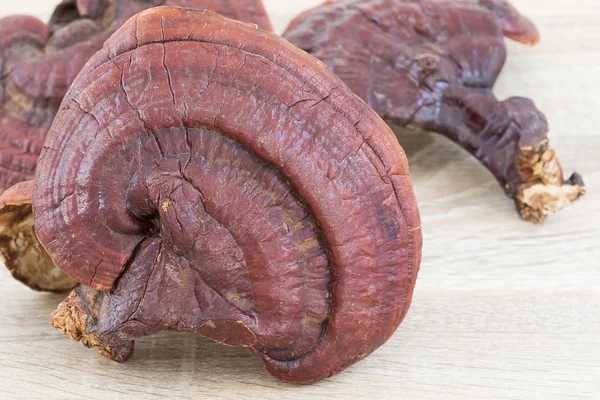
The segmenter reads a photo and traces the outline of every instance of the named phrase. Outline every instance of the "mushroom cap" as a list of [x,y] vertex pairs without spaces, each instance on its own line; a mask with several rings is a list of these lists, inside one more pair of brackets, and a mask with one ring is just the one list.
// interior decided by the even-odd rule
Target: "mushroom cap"
[[160,7],[140,13],[118,30],[88,63],[68,92],[46,140],[36,177],[34,209],[37,236],[59,267],[82,284],[111,294],[104,296],[93,338],[113,347],[164,329],[189,330],[227,345],[248,347],[263,358],[269,371],[281,380],[305,384],[331,376],[371,353],[393,334],[409,308],[421,256],[421,227],[405,154],[388,126],[321,63],[276,35],[205,11]]

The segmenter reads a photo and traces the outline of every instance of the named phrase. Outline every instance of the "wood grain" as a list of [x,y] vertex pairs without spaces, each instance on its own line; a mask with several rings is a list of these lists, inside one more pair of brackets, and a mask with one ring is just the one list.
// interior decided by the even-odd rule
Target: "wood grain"
[[[400,134],[400,139],[410,157],[413,180],[420,201],[425,237],[424,259],[412,310],[397,334],[373,355],[341,375],[313,386],[295,387],[277,383],[263,370],[261,361],[244,350],[225,348],[192,335],[163,334],[138,341],[136,357],[122,366],[100,358],[79,344],[73,343],[48,325],[49,314],[62,297],[31,292],[0,269],[0,399],[108,399],[119,398],[166,399],[318,399],[322,398],[429,399],[600,399],[600,218],[596,208],[600,205],[600,65],[600,2],[594,0],[512,0],[541,29],[543,41],[533,49],[510,43],[510,58],[497,89],[498,96],[519,95],[531,97],[548,116],[552,129],[551,137],[567,173],[577,169],[584,177],[590,192],[585,199],[538,227],[521,221],[493,178],[460,148],[435,135]],[[321,0],[265,1],[279,32],[293,15]],[[54,2],[43,0],[1,1],[0,14],[27,13],[46,19]]]

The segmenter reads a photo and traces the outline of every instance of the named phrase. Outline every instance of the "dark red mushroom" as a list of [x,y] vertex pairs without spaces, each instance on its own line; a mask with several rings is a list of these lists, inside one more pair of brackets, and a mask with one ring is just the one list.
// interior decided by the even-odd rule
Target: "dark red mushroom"
[[547,120],[529,99],[514,97],[501,102],[495,99],[492,90],[506,60],[506,48],[503,35],[531,46],[539,41],[538,31],[532,23],[504,0],[443,0],[439,1],[411,0],[342,0],[329,2],[299,16],[289,26],[283,37],[322,61],[385,119],[400,126],[440,133],[469,151],[492,172],[509,197],[513,198],[522,217],[526,220],[541,223],[548,216],[580,198],[586,192],[581,176],[576,174],[565,180],[555,152],[549,145]]
[[387,124],[321,63],[274,34],[206,12],[162,7],[139,13],[110,38],[102,50],[90,60],[69,91],[47,137],[36,175],[33,203],[36,231],[41,242],[59,268],[82,283],[53,315],[52,324],[70,336],[123,361],[131,354],[134,339],[164,330],[189,331],[230,346],[246,347],[262,357],[270,373],[285,382],[308,383],[329,377],[370,354],[394,333],[409,308],[421,256],[421,228],[405,155]]
[[[56,9],[47,26],[36,18],[17,16],[0,19],[0,194],[11,185],[33,179],[37,162],[48,129],[69,86],[91,56],[101,49],[105,40],[133,15],[145,9],[163,4],[213,10],[228,17],[255,24],[264,29],[271,30],[271,26],[261,0],[64,0]],[[16,278],[33,288],[44,290],[59,291],[73,288],[64,285],[73,281],[61,274],[57,274],[58,270],[44,258],[37,259],[28,255],[40,250],[33,229],[29,205],[17,206],[0,206],[0,257]],[[26,237],[20,238],[11,235],[21,231]],[[53,283],[46,279],[51,276],[57,277]]]

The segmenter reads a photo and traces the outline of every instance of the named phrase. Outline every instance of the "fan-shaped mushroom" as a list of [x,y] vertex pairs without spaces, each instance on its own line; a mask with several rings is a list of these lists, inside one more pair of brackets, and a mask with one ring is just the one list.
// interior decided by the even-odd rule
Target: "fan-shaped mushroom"
[[51,322],[70,336],[111,355],[129,356],[132,340],[164,330],[190,331],[227,345],[247,347],[262,357],[269,371],[284,382],[307,383],[331,376],[371,353],[393,334],[409,308],[421,254],[421,229],[404,153],[385,122],[320,63],[276,35],[207,12],[161,7],[138,14],[109,39],[103,50],[93,57],[71,87],[47,137],[37,173],[33,199],[36,231],[42,244],[60,268],[82,284],[55,312]]
[[447,0],[435,1],[413,0],[342,0],[328,2],[299,16],[290,24],[284,37],[322,61],[385,119],[402,126],[440,133],[469,151],[492,172],[509,197],[513,198],[522,217],[532,222],[543,222],[547,216],[575,201],[586,192],[578,173],[565,181],[555,151],[549,147],[547,120],[530,100],[514,97],[501,102],[493,98],[492,89],[506,59],[506,49],[503,36],[531,45],[536,44],[539,38],[536,27],[505,0]]
[[[38,157],[43,145],[45,137],[64,95],[77,74],[93,54],[101,49],[105,40],[133,15],[145,9],[163,4],[213,10],[228,17],[255,24],[264,29],[272,29],[261,0],[64,0],[56,9],[47,26],[35,18],[18,16],[0,19],[0,194],[13,184],[33,179]],[[0,199],[0,257],[16,278],[33,288],[53,291],[70,290],[68,283],[73,281],[60,274],[47,257],[35,258],[26,255],[39,250],[28,205],[5,207]],[[4,200],[11,203],[10,194]],[[55,275],[54,283],[47,279]],[[19,231],[21,236],[12,236]]]

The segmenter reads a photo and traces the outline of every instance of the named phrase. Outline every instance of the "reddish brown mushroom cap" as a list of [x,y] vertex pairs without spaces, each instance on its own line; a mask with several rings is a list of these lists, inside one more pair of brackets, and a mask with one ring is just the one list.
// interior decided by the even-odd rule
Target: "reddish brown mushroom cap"
[[14,184],[33,179],[38,158],[45,137],[65,93],[80,70],[94,53],[100,50],[105,40],[133,15],[147,8],[162,5],[182,6],[200,9],[208,9],[244,22],[256,24],[262,29],[273,30],[261,0],[65,0],[56,8],[48,26],[35,18],[19,16],[0,19],[0,193]]
[[[71,88],[48,135],[36,177],[34,209],[38,237],[60,268],[86,286],[76,293],[81,302],[101,302],[97,316],[88,320],[85,333],[106,346],[124,345],[139,337],[167,329],[194,332],[228,345],[248,347],[262,356],[270,372],[281,380],[305,384],[331,376],[371,353],[392,335],[408,310],[420,261],[421,239],[419,216],[402,149],[385,123],[320,63],[276,35],[206,12],[162,7],[143,12],[124,25],[91,60]],[[63,326],[84,311],[64,312],[79,302],[72,300],[60,308],[54,325]]]
[[284,35],[286,39],[322,61],[354,91],[385,119],[400,126],[440,133],[472,153],[494,175],[509,197],[513,198],[522,217],[532,222],[542,222],[551,214],[579,199],[586,192],[581,176],[574,174],[568,179],[564,176],[555,151],[549,145],[547,120],[530,100],[514,97],[500,102],[494,97],[492,90],[506,60],[505,36],[530,45],[537,43],[539,35],[533,23],[521,14],[505,0],[449,0],[433,1],[411,0],[341,0],[327,3],[297,17],[290,25]]

